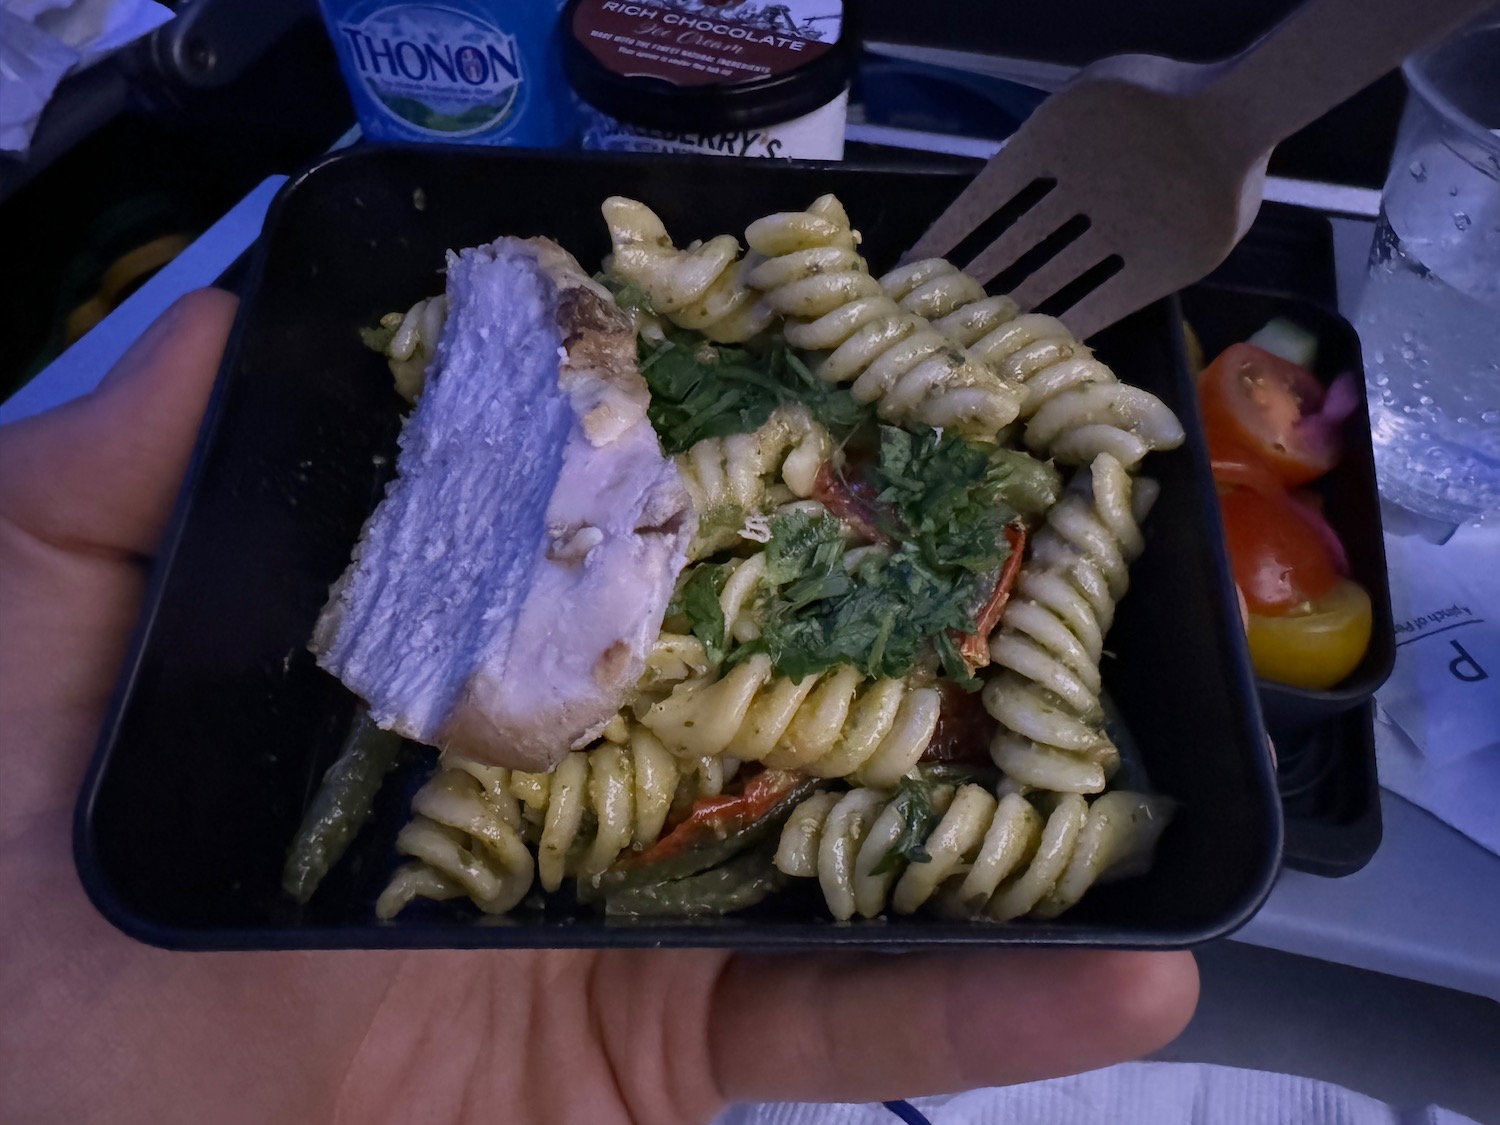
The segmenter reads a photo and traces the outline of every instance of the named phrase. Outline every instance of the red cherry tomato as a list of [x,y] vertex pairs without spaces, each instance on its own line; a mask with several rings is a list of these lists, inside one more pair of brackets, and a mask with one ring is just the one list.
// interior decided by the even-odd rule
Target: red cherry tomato
[[1333,468],[1342,452],[1339,428],[1320,416],[1326,392],[1309,371],[1253,345],[1241,343],[1230,346],[1204,371],[1199,381],[1199,395],[1212,450],[1216,434],[1222,448],[1233,444],[1261,460],[1283,484],[1305,484]]
[[1282,615],[1328,594],[1340,578],[1323,538],[1305,516],[1291,508],[1292,500],[1271,497],[1249,489],[1231,489],[1220,496],[1227,543],[1234,575],[1252,614]]
[[1288,493],[1286,498],[1293,503],[1293,511],[1306,521],[1320,537],[1328,551],[1330,559],[1340,575],[1346,576],[1351,572],[1347,554],[1337,533],[1328,522],[1324,513],[1322,497],[1308,489],[1299,489]]
[[820,468],[814,483],[813,498],[822,503],[864,542],[896,546],[895,540],[883,528],[890,523],[889,514],[879,501],[877,491],[867,482],[856,477],[852,482],[831,462],[825,462]]
[[1233,438],[1223,433],[1221,427],[1214,427],[1207,430],[1207,437],[1213,478],[1221,484],[1248,488],[1271,497],[1277,497],[1284,493],[1285,487],[1264,461]]
[[617,870],[643,866],[680,855],[688,851],[721,841],[741,831],[768,813],[804,779],[804,775],[796,771],[777,769],[765,769],[748,780],[739,794],[704,798],[695,803],[689,815],[644,852],[628,856],[615,865]]
[[996,731],[996,724],[985,709],[979,692],[967,692],[953,682],[939,681],[938,688],[942,698],[938,722],[931,739],[920,759],[925,762],[957,762],[975,765],[990,765],[989,745]]

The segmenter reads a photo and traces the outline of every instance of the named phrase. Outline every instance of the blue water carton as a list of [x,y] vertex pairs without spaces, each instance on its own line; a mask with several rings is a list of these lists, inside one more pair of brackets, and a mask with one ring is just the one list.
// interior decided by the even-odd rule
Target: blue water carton
[[553,147],[571,142],[577,130],[577,105],[564,77],[557,42],[558,0],[450,0],[440,3],[393,3],[389,0],[319,0],[365,136],[377,140]]

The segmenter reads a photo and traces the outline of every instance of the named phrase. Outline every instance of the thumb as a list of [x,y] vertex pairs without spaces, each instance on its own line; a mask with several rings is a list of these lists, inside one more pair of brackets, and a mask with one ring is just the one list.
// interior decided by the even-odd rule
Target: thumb
[[1030,1081],[1102,1067],[1145,1055],[1173,1039],[1191,1018],[1198,996],[1197,968],[1190,954],[1068,950],[1009,950],[857,957],[845,952],[800,958],[735,958],[719,979],[709,1014],[708,1048],[721,1094],[728,1100],[879,1100]]
[[237,298],[227,292],[205,288],[183,296],[155,321],[91,394],[41,415],[0,427],[0,519],[7,519],[35,537],[68,550],[150,554],[157,545],[184,475],[237,307]]

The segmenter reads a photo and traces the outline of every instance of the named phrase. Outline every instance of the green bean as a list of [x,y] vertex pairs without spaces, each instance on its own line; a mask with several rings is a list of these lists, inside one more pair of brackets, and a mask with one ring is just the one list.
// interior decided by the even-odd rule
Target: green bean
[[330,766],[305,813],[286,860],[282,878],[283,890],[300,903],[308,902],[324,877],[338,863],[369,815],[376,794],[386,774],[394,764],[403,740],[399,735],[378,728],[361,703],[337,760]]
[[738,856],[725,864],[683,879],[621,889],[607,894],[605,900],[605,911],[608,916],[628,917],[720,915],[755,905],[780,887],[784,877],[774,868],[771,850],[762,848]]

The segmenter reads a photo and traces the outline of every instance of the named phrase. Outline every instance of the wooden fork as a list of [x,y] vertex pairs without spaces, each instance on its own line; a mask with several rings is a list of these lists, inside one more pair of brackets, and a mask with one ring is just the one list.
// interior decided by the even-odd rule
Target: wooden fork
[[[1011,292],[1023,309],[1049,300],[1080,339],[1209,273],[1246,233],[1259,208],[1270,148],[1392,68],[1408,54],[1489,6],[1495,0],[1310,0],[1242,54],[1216,64],[1189,64],[1147,55],[1117,56],[1093,64],[1041,105],[902,260],[947,256],[983,284],[1012,267],[1024,278]],[[985,247],[984,242],[1008,219],[1011,223]]]

